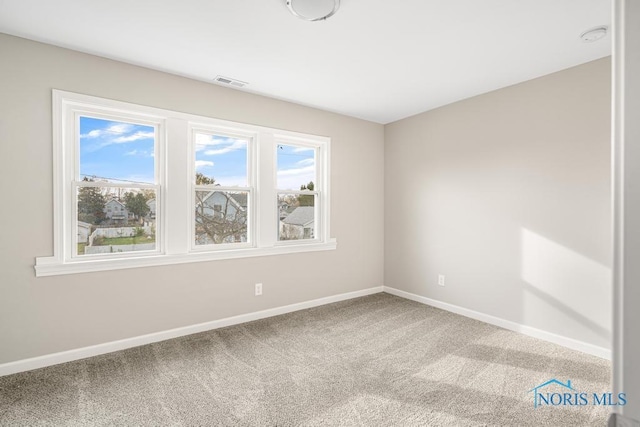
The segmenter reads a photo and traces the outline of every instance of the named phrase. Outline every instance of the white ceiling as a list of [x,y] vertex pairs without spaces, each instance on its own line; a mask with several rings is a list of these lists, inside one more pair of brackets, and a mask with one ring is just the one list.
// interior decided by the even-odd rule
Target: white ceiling
[[591,27],[611,24],[611,0],[343,0],[339,12],[327,21],[306,22],[291,15],[282,0],[0,0],[0,32],[44,42],[206,81],[222,75],[250,83],[244,90],[381,123],[387,123],[465,98],[547,74],[609,55],[611,51],[611,36],[591,44],[579,40],[580,33]]

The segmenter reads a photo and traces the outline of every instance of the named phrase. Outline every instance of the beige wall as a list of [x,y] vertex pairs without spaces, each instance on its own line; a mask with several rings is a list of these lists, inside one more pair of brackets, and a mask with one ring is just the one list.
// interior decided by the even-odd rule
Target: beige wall
[[[386,285],[603,347],[610,346],[610,61],[604,59],[447,106],[384,126],[0,34],[0,179],[6,209],[0,209],[0,363],[8,362],[145,334],[380,285]],[[222,261],[41,278],[34,278],[34,257],[52,255],[52,214],[51,92],[53,88],[253,124],[332,137],[332,236],[338,239],[337,251]],[[264,282],[264,296],[253,297],[253,283]],[[437,274],[446,275],[446,287],[437,287]],[[363,191],[362,186],[386,191]]]
[[[383,126],[368,122],[271,99],[0,34],[0,178],[4,207],[0,212],[0,363],[82,347],[372,287],[383,285],[383,199],[378,191],[363,191],[362,185],[375,190],[383,187]],[[52,183],[51,92],[53,88],[235,121],[332,137],[331,235],[339,241],[337,251],[199,263],[52,277],[36,278],[33,269],[35,257],[52,255]],[[253,284],[264,283],[264,296],[253,297]]]
[[[610,349],[611,300],[610,81],[610,59],[606,58],[459,102],[387,125],[385,131],[385,285]],[[437,274],[446,275],[446,287],[437,286]]]

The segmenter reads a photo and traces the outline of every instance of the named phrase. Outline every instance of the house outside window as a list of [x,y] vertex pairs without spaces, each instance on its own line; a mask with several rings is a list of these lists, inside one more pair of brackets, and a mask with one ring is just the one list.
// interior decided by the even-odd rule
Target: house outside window
[[247,247],[252,245],[253,218],[251,209],[253,202],[255,182],[250,165],[256,138],[254,133],[232,132],[212,126],[195,126],[191,130],[191,139],[193,150],[193,203],[194,207],[193,228],[194,234],[192,250],[219,250],[227,248]]

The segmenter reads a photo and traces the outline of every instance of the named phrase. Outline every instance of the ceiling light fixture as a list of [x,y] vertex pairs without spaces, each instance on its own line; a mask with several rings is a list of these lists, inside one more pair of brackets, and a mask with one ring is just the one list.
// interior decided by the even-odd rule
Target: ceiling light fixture
[[334,15],[338,10],[340,6],[340,0],[286,0],[286,4],[289,10],[294,16],[307,21],[320,21],[325,20]]
[[608,26],[598,26],[585,31],[580,35],[581,41],[589,43],[594,42],[599,40],[603,38],[607,35],[608,30]]

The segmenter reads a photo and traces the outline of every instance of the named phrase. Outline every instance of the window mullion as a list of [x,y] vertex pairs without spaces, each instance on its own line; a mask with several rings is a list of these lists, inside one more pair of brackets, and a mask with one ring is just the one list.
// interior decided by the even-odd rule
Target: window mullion
[[269,247],[274,245],[277,240],[278,224],[276,181],[277,168],[276,167],[276,142],[273,134],[265,133],[261,133],[259,137],[257,162],[258,184],[256,195],[258,213],[257,235],[258,233],[258,246],[263,247]]
[[171,118],[166,120],[166,159],[164,163],[166,167],[166,175],[161,200],[165,217],[163,221],[163,240],[167,254],[183,254],[189,252],[190,242],[190,228],[192,212],[192,202],[190,172],[190,152],[184,148],[187,147],[188,123],[182,119]]

